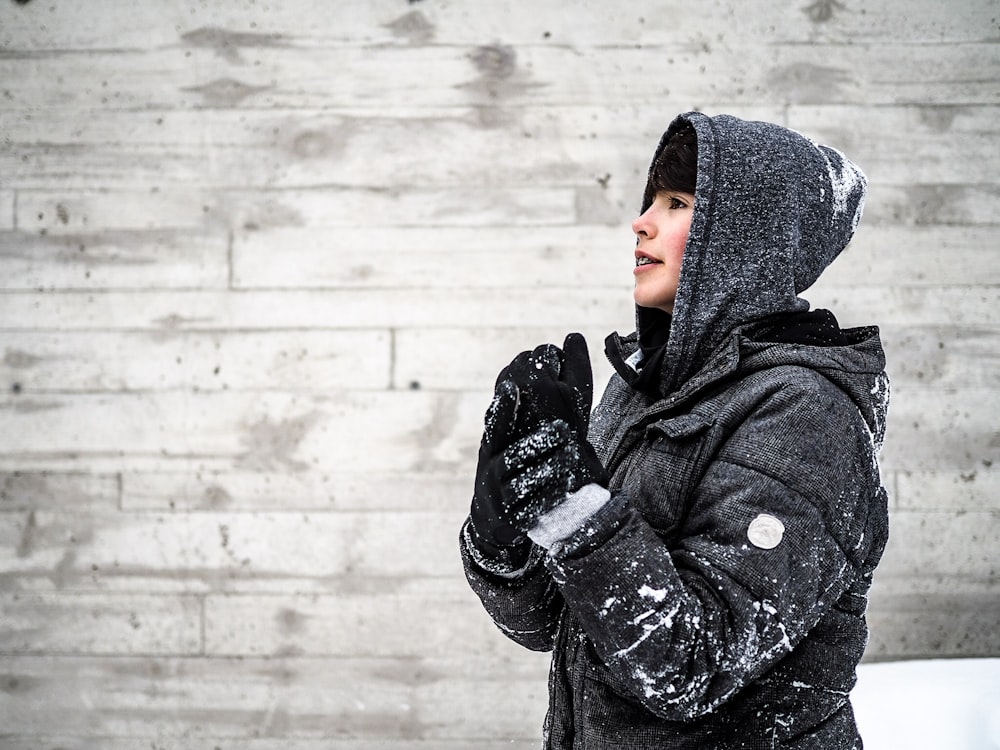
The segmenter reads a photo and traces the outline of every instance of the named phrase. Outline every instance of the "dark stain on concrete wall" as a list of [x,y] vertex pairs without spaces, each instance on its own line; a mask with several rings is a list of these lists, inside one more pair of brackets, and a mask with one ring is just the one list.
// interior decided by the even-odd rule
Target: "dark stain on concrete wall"
[[181,35],[182,41],[191,46],[210,49],[214,50],[216,54],[233,63],[244,63],[240,53],[241,48],[252,47],[288,47],[288,41],[285,35],[249,32],[236,32],[217,27],[208,26],[199,28]]
[[394,36],[405,40],[411,44],[424,44],[433,40],[435,32],[435,27],[420,11],[416,10],[403,15],[391,22],[383,25],[390,30]]

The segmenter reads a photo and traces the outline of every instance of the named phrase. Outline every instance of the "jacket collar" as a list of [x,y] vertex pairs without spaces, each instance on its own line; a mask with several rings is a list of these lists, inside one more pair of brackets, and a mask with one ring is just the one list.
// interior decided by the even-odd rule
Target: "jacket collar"
[[[633,390],[642,391],[650,402],[644,412],[655,413],[676,409],[707,390],[747,373],[781,365],[796,364],[818,370],[850,393],[856,388],[854,382],[861,375],[866,382],[884,372],[885,360],[877,327],[868,327],[838,330],[842,341],[822,346],[806,341],[769,340],[767,333],[776,330],[773,325],[763,326],[759,322],[737,327],[709,355],[702,367],[673,391],[666,391],[669,380],[665,375],[666,362],[656,358],[646,361],[646,367],[654,367],[653,378],[640,378],[644,368],[637,369],[637,362],[641,357],[637,333],[624,337],[614,333],[607,337],[605,352],[614,369]],[[654,384],[651,388],[639,389],[643,381]],[[855,401],[863,402],[862,394],[851,394]]]

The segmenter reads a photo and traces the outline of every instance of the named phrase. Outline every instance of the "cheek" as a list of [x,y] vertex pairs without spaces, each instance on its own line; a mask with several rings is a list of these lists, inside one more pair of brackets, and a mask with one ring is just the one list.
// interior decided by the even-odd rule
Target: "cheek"
[[671,232],[670,250],[673,254],[675,260],[679,262],[684,252],[689,234],[691,219],[690,213],[688,214],[685,221],[679,222],[673,228]]
[[679,263],[683,255],[688,237],[688,232],[686,227],[679,227],[671,233],[670,239],[667,248],[673,261]]

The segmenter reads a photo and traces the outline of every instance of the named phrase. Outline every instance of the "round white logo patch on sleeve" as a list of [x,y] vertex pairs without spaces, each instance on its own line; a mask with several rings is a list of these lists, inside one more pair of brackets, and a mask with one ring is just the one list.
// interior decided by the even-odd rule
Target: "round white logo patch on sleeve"
[[772,515],[761,513],[750,524],[747,531],[747,536],[750,542],[755,546],[762,549],[773,549],[781,542],[784,531],[784,525],[779,519]]

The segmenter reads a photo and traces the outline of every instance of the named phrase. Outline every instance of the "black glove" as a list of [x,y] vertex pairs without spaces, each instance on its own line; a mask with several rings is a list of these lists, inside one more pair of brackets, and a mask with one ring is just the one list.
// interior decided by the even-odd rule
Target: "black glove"
[[483,436],[481,442],[470,514],[470,529],[473,541],[482,552],[492,557],[526,557],[530,543],[521,530],[510,523],[505,516],[505,508],[501,490],[502,455],[514,440],[517,434],[518,390],[510,379],[498,380],[492,402],[486,412]]
[[587,343],[580,333],[570,333],[565,339],[562,350],[551,344],[542,345],[529,352],[522,352],[501,372],[497,382],[508,378],[517,386],[520,396],[521,428],[531,432],[546,422],[562,419],[582,438],[587,435],[593,396],[593,380]]
[[607,472],[591,444],[564,421],[557,419],[542,424],[536,431],[516,441],[499,456],[493,459],[492,471],[500,476],[502,504],[500,518],[526,532],[536,525],[537,519],[563,501],[566,496],[589,484],[596,483],[606,487],[608,483]]
[[[493,399],[486,413],[470,514],[472,538],[479,550],[493,557],[523,558],[531,545],[523,532],[532,527],[537,516],[562,500],[568,490],[554,490],[551,495],[543,494],[548,490],[537,483],[533,490],[522,487],[518,495],[535,499],[515,499],[517,493],[507,489],[508,500],[504,498],[503,478],[524,485],[532,471],[528,465],[516,467],[515,454],[528,455],[525,441],[544,426],[558,420],[568,432],[561,447],[552,442],[547,455],[536,456],[539,460],[564,464],[568,472],[576,454],[590,454],[603,476],[603,468],[586,439],[593,394],[592,374],[586,340],[578,332],[566,336],[563,350],[549,343],[521,353],[498,375]],[[503,457],[516,440],[523,445],[509,456],[513,462],[508,466]]]

